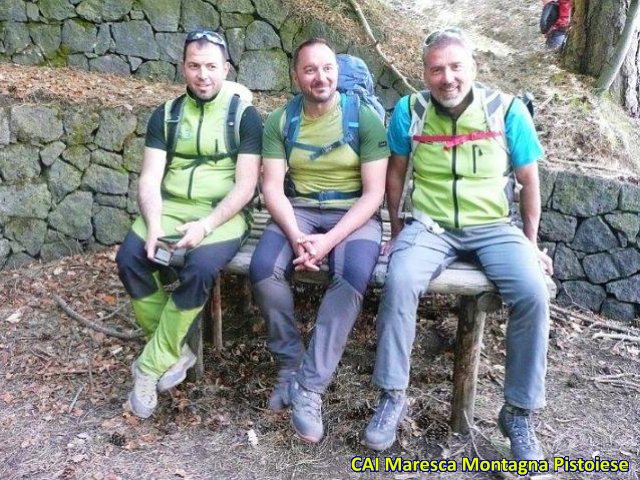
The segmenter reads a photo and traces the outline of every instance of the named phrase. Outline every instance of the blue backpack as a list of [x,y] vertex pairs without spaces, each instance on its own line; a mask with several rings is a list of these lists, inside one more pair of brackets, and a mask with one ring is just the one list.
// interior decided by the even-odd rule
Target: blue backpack
[[322,146],[303,144],[296,141],[299,131],[303,100],[302,95],[299,94],[289,101],[285,108],[285,120],[283,130],[286,157],[289,162],[291,150],[295,147],[312,152],[309,159],[313,160],[347,143],[358,155],[360,151],[359,126],[359,119],[360,101],[374,110],[384,123],[385,111],[379,100],[375,95],[373,78],[365,62],[360,58],[346,54],[338,54],[337,59],[339,75],[337,89],[341,93],[340,97],[343,122],[342,129],[343,134],[342,138],[330,144]]

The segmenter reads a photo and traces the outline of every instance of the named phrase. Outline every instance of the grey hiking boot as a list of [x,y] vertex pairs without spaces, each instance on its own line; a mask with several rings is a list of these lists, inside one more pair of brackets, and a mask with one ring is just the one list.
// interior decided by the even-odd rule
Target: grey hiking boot
[[156,377],[143,373],[139,368],[136,360],[131,369],[134,381],[133,389],[130,393],[128,399],[128,408],[137,417],[144,419],[149,418],[157,406],[157,397],[156,386],[158,381]]
[[295,371],[290,370],[281,370],[278,375],[278,381],[271,394],[268,401],[268,408],[275,412],[280,412],[289,406],[291,402],[290,399],[290,392],[291,384],[294,380]]
[[320,394],[307,390],[294,380],[291,384],[290,395],[290,399],[292,407],[292,415],[291,419],[292,425],[299,437],[308,442],[313,443],[317,443],[322,439],[324,432],[321,409],[322,402]]
[[361,443],[374,450],[381,451],[390,447],[396,441],[396,432],[407,411],[407,399],[404,390],[382,390],[377,408],[366,429]]
[[160,378],[157,385],[157,390],[160,392],[164,392],[178,385],[184,381],[187,374],[187,370],[195,365],[197,357],[191,350],[187,344],[185,344],[182,349],[181,354],[177,362],[164,373]]
[[522,460],[545,460],[544,453],[535,433],[531,411],[519,408],[505,403],[502,408],[499,414],[498,426],[503,435],[510,439],[512,458],[517,461]]

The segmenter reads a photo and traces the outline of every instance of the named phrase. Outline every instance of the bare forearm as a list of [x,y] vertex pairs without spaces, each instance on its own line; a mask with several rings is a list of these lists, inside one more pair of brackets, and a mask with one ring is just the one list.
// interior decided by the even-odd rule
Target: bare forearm
[[539,189],[526,186],[524,186],[520,193],[520,208],[523,225],[523,231],[525,235],[532,243],[537,244],[538,230],[541,212],[541,204],[539,192]]
[[206,217],[200,220],[206,228],[213,230],[228,221],[242,210],[252,199],[258,182],[260,163],[260,156],[256,154],[239,154],[236,166],[236,181],[233,187],[230,191],[213,209]]
[[276,188],[272,189],[265,187],[264,192],[265,203],[270,214],[273,220],[282,230],[290,242],[294,242],[299,233],[299,228],[295,217],[294,210],[289,200],[281,189]]
[[406,170],[408,166],[406,158],[397,157],[392,155],[386,177],[386,195],[391,227],[392,236],[397,235],[403,227],[403,221],[399,216],[399,210],[402,206],[400,204],[402,200]]
[[327,238],[332,248],[353,232],[366,223],[375,213],[380,206],[384,198],[384,180],[386,176],[388,162],[386,158],[365,163],[361,167],[361,173],[363,193],[334,227],[327,234]]
[[215,207],[208,216],[203,219],[211,229],[215,229],[229,220],[239,212],[252,200],[256,188],[249,185],[236,185]]
[[158,229],[161,227],[162,200],[160,189],[146,181],[142,176],[139,184],[138,199],[138,203],[141,214],[149,230]]
[[403,187],[403,182],[398,182],[395,177],[388,177],[386,185],[386,195],[392,236],[397,235],[403,227],[403,220],[399,217],[398,212],[400,205]]
[[159,234],[161,230],[162,200],[161,191],[161,187],[166,160],[166,152],[153,148],[145,147],[143,157],[142,171],[139,179],[138,190],[138,202],[141,214],[152,237]]

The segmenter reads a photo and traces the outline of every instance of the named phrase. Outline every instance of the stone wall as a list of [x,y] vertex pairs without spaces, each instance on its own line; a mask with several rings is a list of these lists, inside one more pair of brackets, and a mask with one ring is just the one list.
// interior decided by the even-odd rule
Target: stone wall
[[[136,198],[137,180],[140,169],[146,124],[151,109],[101,108],[62,103],[45,106],[22,105],[0,108],[0,268],[19,266],[37,259],[48,261],[61,256],[119,243],[137,212]],[[616,319],[631,320],[640,314],[640,186],[616,180],[541,168],[541,183],[543,210],[540,228],[541,247],[547,247],[554,261],[560,304],[576,304]]]
[[[0,59],[25,64],[67,65],[93,71],[115,73],[168,81],[180,80],[179,65],[185,33],[200,26],[225,32],[234,69],[231,76],[255,91],[287,91],[292,88],[288,72],[292,47],[311,35],[329,38],[339,51],[364,57],[375,76],[377,93],[389,110],[404,91],[401,81],[388,72],[373,50],[357,44],[315,19],[301,25],[283,0],[1,0],[0,4]],[[95,108],[53,102],[47,106],[19,105],[0,108],[0,268],[16,266],[38,259],[46,261],[65,255],[120,242],[137,211],[136,190],[149,109]],[[640,224],[640,187],[610,179],[542,169],[543,212],[539,237],[554,259],[560,304],[577,304],[616,319],[631,320],[640,314],[640,254],[638,247]]]
[[110,245],[121,242],[137,210],[136,198],[137,180],[140,169],[147,120],[151,110],[147,109],[134,113],[124,108],[92,109],[86,106],[60,104],[46,106],[18,105],[0,109],[0,268],[18,266],[39,259],[46,261],[103,245]]
[[548,248],[554,260],[555,280],[560,287],[557,301],[562,305],[576,304],[609,317],[624,320],[632,320],[640,314],[640,253],[639,249],[640,213],[640,186],[615,180],[574,173],[550,171],[543,168],[541,178],[543,210],[540,227],[541,246]]
[[289,64],[293,47],[310,36],[322,36],[330,40],[338,51],[357,54],[366,60],[377,82],[376,89],[384,105],[391,108],[404,90],[401,82],[383,68],[383,64],[372,48],[364,48],[317,20],[307,20],[303,26],[298,18],[290,14],[288,3],[281,0],[1,0],[0,5],[0,60],[8,60],[21,64],[37,65],[70,66],[92,71],[132,75],[159,81],[180,81],[179,65],[186,32],[201,27],[223,32],[228,42],[233,70],[228,79],[236,79],[252,90],[277,91],[290,91]]

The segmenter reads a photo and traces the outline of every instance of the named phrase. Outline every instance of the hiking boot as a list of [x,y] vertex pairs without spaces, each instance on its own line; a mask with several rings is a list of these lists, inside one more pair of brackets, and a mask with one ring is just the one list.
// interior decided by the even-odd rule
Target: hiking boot
[[533,423],[532,411],[512,406],[505,403],[502,408],[499,414],[498,426],[502,434],[510,439],[512,458],[517,461],[524,460],[544,460],[545,458],[542,448],[535,434]]
[[137,417],[144,419],[149,418],[157,406],[157,397],[156,386],[158,381],[156,377],[143,373],[139,368],[136,361],[132,366],[132,371],[134,382],[133,388],[128,397],[128,408]]
[[404,390],[382,390],[377,408],[366,429],[361,443],[374,450],[381,451],[386,449],[392,446],[396,439],[396,431],[407,412],[407,399]]
[[289,406],[291,402],[290,399],[290,392],[291,384],[294,380],[295,371],[287,370],[283,370],[278,375],[278,381],[271,394],[268,401],[268,408],[275,412],[280,412]]
[[184,381],[187,375],[187,370],[195,365],[197,357],[191,350],[187,344],[185,344],[182,349],[181,354],[177,362],[164,373],[160,378],[157,385],[157,390],[160,392],[164,392],[178,385]]
[[290,393],[290,400],[292,407],[292,415],[291,420],[293,428],[299,437],[308,442],[313,443],[317,443],[322,439],[324,431],[323,427],[321,409],[322,402],[320,394],[307,390],[294,380],[291,384]]

